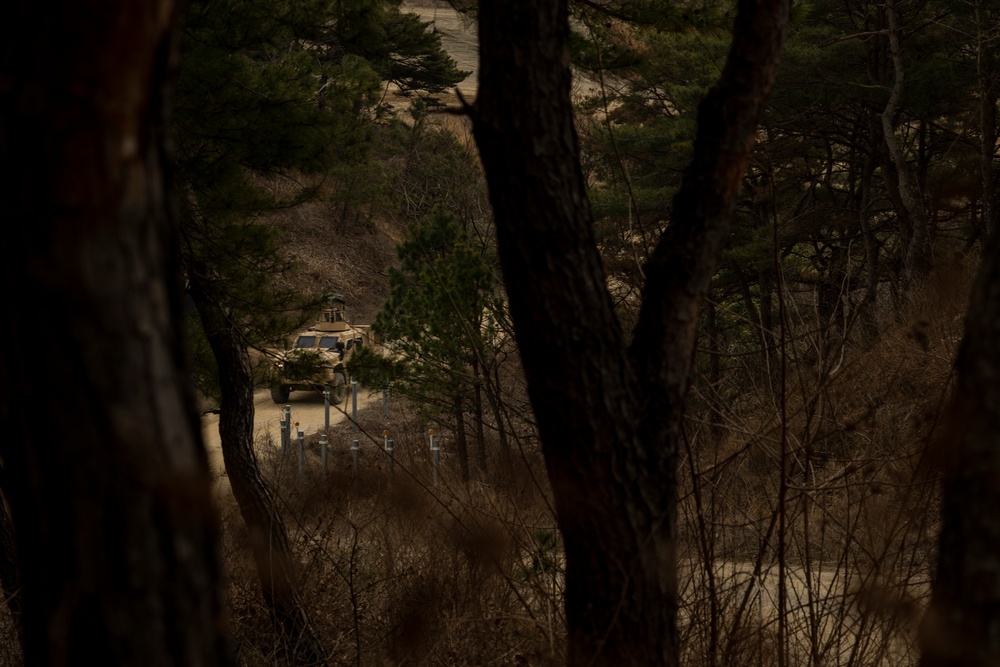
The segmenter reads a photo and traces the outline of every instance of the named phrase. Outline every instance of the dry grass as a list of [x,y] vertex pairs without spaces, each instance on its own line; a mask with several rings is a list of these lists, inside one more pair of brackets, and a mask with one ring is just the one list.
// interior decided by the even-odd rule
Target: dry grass
[[[331,431],[327,475],[323,474],[318,438],[309,439],[304,475],[299,474],[298,452],[281,453],[274,447],[261,463],[281,502],[300,561],[308,607],[335,664],[547,665],[560,663],[562,646],[561,579],[551,552],[557,547],[545,490],[530,483],[527,475],[500,476],[461,486],[447,443],[441,485],[434,487],[428,444],[419,421],[393,402],[389,418],[376,408],[360,415],[361,477],[355,479],[349,445],[354,436],[348,424]],[[246,553],[242,524],[231,499],[223,505],[233,613],[242,662],[248,665],[274,664],[279,649],[260,603],[254,568]],[[392,478],[381,445],[383,427],[397,434]]]
[[[685,663],[694,665],[777,664],[779,650],[792,665],[894,666],[916,664],[916,629],[927,598],[937,531],[935,471],[924,463],[923,453],[937,435],[952,376],[952,363],[962,331],[962,320],[974,267],[942,269],[883,330],[877,342],[865,348],[830,348],[828,359],[810,352],[818,348],[807,336],[789,341],[785,391],[772,377],[772,391],[760,391],[744,400],[745,409],[728,412],[716,438],[704,416],[689,423],[690,444],[683,465],[681,515]],[[792,320],[795,331],[809,331],[809,322]]]
[[[775,396],[760,396],[733,414],[715,438],[704,421],[692,417],[682,471],[680,514],[681,629],[685,664],[698,666],[777,665],[780,651],[788,664],[862,667],[916,664],[916,629],[926,599],[937,530],[935,472],[921,466],[921,453],[935,434],[947,391],[971,273],[958,271],[931,284],[868,349],[848,350],[833,363],[790,355],[783,421]],[[305,474],[299,475],[297,453],[273,452],[261,462],[282,503],[301,563],[309,606],[335,665],[556,665],[563,660],[562,567],[557,534],[538,453],[523,452],[515,472],[461,485],[446,433],[442,484],[435,486],[425,424],[401,402],[392,401],[387,415],[378,407],[361,412],[358,435],[347,422],[331,429],[328,474],[323,475],[317,441],[310,439]],[[243,541],[238,513],[231,504],[224,507],[234,621],[245,665],[275,664],[276,648]],[[393,476],[381,446],[383,428],[396,438]],[[349,444],[356,436],[362,444],[361,477],[355,479]]]
[[[679,570],[683,664],[695,667],[775,666],[784,652],[784,664],[832,667],[904,667],[917,664],[916,631],[926,599],[937,530],[935,473],[920,456],[938,432],[972,269],[940,275],[867,349],[848,350],[834,365],[790,355],[784,421],[774,396],[758,396],[714,433],[703,417],[691,416],[681,472]],[[378,407],[361,412],[357,436],[347,422],[331,429],[327,475],[323,473],[317,437],[309,438],[304,473],[300,475],[297,450],[283,454],[273,443],[265,448],[260,464],[280,503],[300,562],[306,603],[334,665],[555,665],[563,663],[562,559],[540,458],[526,447],[509,474],[489,474],[467,486],[460,483],[447,433],[441,483],[435,487],[425,424],[401,402],[391,401],[387,415]],[[261,594],[241,518],[231,496],[220,497],[232,619],[241,663],[250,667],[284,664]],[[0,665],[23,664],[8,615],[0,612]],[[397,442],[392,477],[381,446],[383,429],[389,429]],[[362,444],[361,475],[355,479],[349,444],[356,436]]]
[[337,229],[331,221],[333,217],[329,203],[320,198],[273,216],[271,222],[282,229],[283,251],[295,260],[297,269],[288,286],[304,294],[315,294],[330,291],[340,292],[346,299],[353,319],[358,323],[369,324],[388,297],[386,274],[389,266],[395,262],[394,230],[384,229],[374,223],[369,227],[353,227],[349,229]]

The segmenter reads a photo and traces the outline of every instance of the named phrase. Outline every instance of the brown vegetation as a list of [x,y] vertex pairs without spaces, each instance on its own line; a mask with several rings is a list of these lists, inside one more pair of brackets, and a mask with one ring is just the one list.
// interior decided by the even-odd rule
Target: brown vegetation
[[[928,598],[937,522],[935,470],[921,466],[922,451],[939,432],[974,262],[960,269],[939,271],[869,349],[849,349],[827,361],[808,354],[789,354],[785,421],[780,421],[778,386],[764,382],[746,392],[714,435],[708,413],[688,413],[681,474],[679,563],[681,643],[687,665],[775,665],[781,649],[793,664],[890,666],[916,664],[916,628]],[[296,448],[282,456],[277,443],[262,443],[264,473],[277,493],[303,573],[304,597],[333,664],[555,665],[564,663],[563,560],[541,459],[531,432],[525,433],[514,472],[502,474],[496,461],[482,480],[463,487],[446,431],[443,482],[435,488],[425,423],[401,401],[390,400],[387,414],[379,404],[360,413],[357,436],[348,421],[331,428],[327,476],[323,475],[317,434],[309,435],[306,474],[300,478]],[[244,526],[231,499],[222,499],[226,559],[235,632],[244,665],[273,664],[280,647],[262,605]],[[381,439],[384,429],[395,435],[395,460],[391,482]],[[355,480],[349,445],[355,437],[361,442],[361,477]],[[786,448],[788,493],[779,504],[781,446]],[[785,646],[778,646],[778,625],[784,625]]]

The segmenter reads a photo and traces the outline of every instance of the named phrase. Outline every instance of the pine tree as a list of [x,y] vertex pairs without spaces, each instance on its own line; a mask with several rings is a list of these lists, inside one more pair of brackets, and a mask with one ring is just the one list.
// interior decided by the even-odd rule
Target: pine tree
[[[449,415],[456,432],[457,452],[464,482],[470,479],[469,457],[464,415],[470,408],[478,414],[477,429],[482,420],[482,406],[468,400],[469,396],[478,396],[482,387],[487,347],[493,344],[488,335],[488,318],[497,316],[502,306],[496,294],[496,280],[492,268],[452,215],[439,205],[432,208],[424,218],[410,228],[408,236],[396,249],[400,265],[389,272],[391,297],[373,323],[373,330],[395,355],[395,363],[376,365],[372,354],[357,357],[352,368],[379,384],[414,399],[433,418],[442,413]],[[485,453],[481,448],[476,451],[480,468],[485,465]]]

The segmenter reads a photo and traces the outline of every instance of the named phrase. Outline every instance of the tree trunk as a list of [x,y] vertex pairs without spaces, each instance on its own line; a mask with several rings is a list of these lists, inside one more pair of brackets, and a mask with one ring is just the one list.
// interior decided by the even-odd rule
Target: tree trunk
[[172,2],[83,1],[68,3],[11,2],[5,7],[0,70],[0,151],[3,155],[7,253],[2,270],[10,307],[2,326],[4,355],[0,361],[0,424],[5,481],[17,542],[27,665],[234,665],[223,590],[218,526],[207,459],[186,364],[175,220],[164,137],[174,13]]
[[1000,74],[997,74],[991,88],[984,86],[980,104],[981,162],[982,185],[983,189],[981,221],[983,239],[981,248],[986,249],[988,237],[1000,231],[1000,190],[998,192],[996,172],[995,168],[998,132],[997,113],[998,90],[1000,90]]
[[453,398],[453,416],[455,420],[455,432],[457,453],[459,460],[462,483],[468,485],[470,481],[470,471],[467,434],[465,420],[465,408],[463,398],[461,394],[456,394]]
[[887,32],[893,66],[894,78],[889,97],[880,117],[884,141],[889,155],[895,168],[897,181],[896,188],[905,213],[911,227],[911,235],[907,238],[903,254],[903,288],[909,288],[918,284],[931,272],[932,262],[929,222],[910,168],[902,149],[895,136],[895,124],[903,89],[905,71],[903,66],[900,39],[901,31],[898,24],[898,14],[893,0],[886,0]]
[[566,0],[483,0],[479,7],[480,89],[472,114],[474,133],[488,179],[506,288],[564,542],[569,665],[675,665],[678,661],[676,578],[676,469],[680,419],[696,334],[697,314],[728,232],[729,220],[749,155],[760,109],[772,83],[789,7],[784,0],[741,1],[731,55],[720,81],[701,105],[695,154],[674,204],[675,216],[646,266],[647,281],[634,342],[628,350],[607,290],[580,166],[571,99]]
[[24,636],[21,610],[22,604],[22,599],[20,575],[17,564],[16,545],[13,523],[9,514],[4,498],[0,496],[0,583],[22,652],[24,648]]
[[224,462],[232,490],[247,529],[265,603],[270,611],[278,634],[282,638],[286,652],[296,665],[326,665],[321,643],[313,628],[300,595],[298,570],[281,515],[269,489],[259,470],[253,445],[254,389],[252,370],[247,348],[241,333],[227,317],[221,306],[211,298],[202,266],[189,271],[189,289],[218,366],[221,393],[219,431]]
[[492,365],[491,373],[484,373],[483,377],[486,382],[485,386],[486,390],[485,394],[491,410],[496,428],[500,449],[502,465],[505,473],[510,473],[513,462],[512,453],[506,426],[506,412],[503,400],[500,367],[494,358]]
[[488,459],[485,440],[485,431],[483,401],[483,386],[482,369],[477,355],[472,358],[472,375],[474,384],[473,403],[473,416],[475,420],[475,429],[477,468],[477,473],[480,480],[485,480],[488,472]]
[[709,357],[709,365],[708,380],[709,384],[708,399],[708,415],[706,420],[709,426],[709,433],[712,443],[718,443],[724,432],[724,413],[725,407],[720,390],[721,386],[721,361],[720,357],[721,349],[719,335],[717,309],[714,296],[710,290],[706,304],[706,325],[707,353]]
[[957,383],[944,432],[930,458],[942,469],[942,498],[938,564],[932,591],[932,600],[921,629],[922,653],[921,667],[985,667],[1000,664],[1000,518],[995,509],[1000,506],[1000,449],[997,445],[1000,428],[1000,347],[996,344],[1000,337],[1000,236],[993,233],[971,296],[964,337],[956,361]]
[[770,262],[768,266],[761,266],[758,274],[758,282],[760,297],[759,322],[760,328],[760,334],[763,341],[762,357],[763,365],[767,370],[769,381],[776,373],[776,369],[779,364],[777,335],[774,320],[774,303],[776,276],[777,268]]
[[879,277],[880,244],[873,227],[872,204],[872,185],[875,168],[875,157],[867,153],[863,159],[860,176],[858,213],[859,225],[862,231],[865,253],[865,294],[858,308],[862,335],[867,342],[873,342],[879,335],[877,316],[877,301]]
[[990,25],[989,16],[995,21],[1000,17],[996,12],[984,12],[982,7],[976,2],[976,64],[979,99],[979,118],[981,145],[981,173],[983,192],[981,222],[982,248],[985,250],[990,235],[1000,232],[1000,194],[998,190],[995,164],[997,159],[997,141],[1000,136],[997,119],[997,104],[1000,97],[1000,60],[995,45],[996,25]]

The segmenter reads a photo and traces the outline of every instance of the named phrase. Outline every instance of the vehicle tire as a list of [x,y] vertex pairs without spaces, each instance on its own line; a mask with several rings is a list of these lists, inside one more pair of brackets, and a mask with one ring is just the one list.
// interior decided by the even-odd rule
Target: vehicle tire
[[335,370],[332,382],[327,385],[330,395],[330,403],[333,405],[339,405],[345,401],[347,393],[347,386],[346,377],[342,370]]
[[274,403],[281,404],[285,403],[288,401],[290,393],[290,387],[278,384],[271,385],[271,396]]

